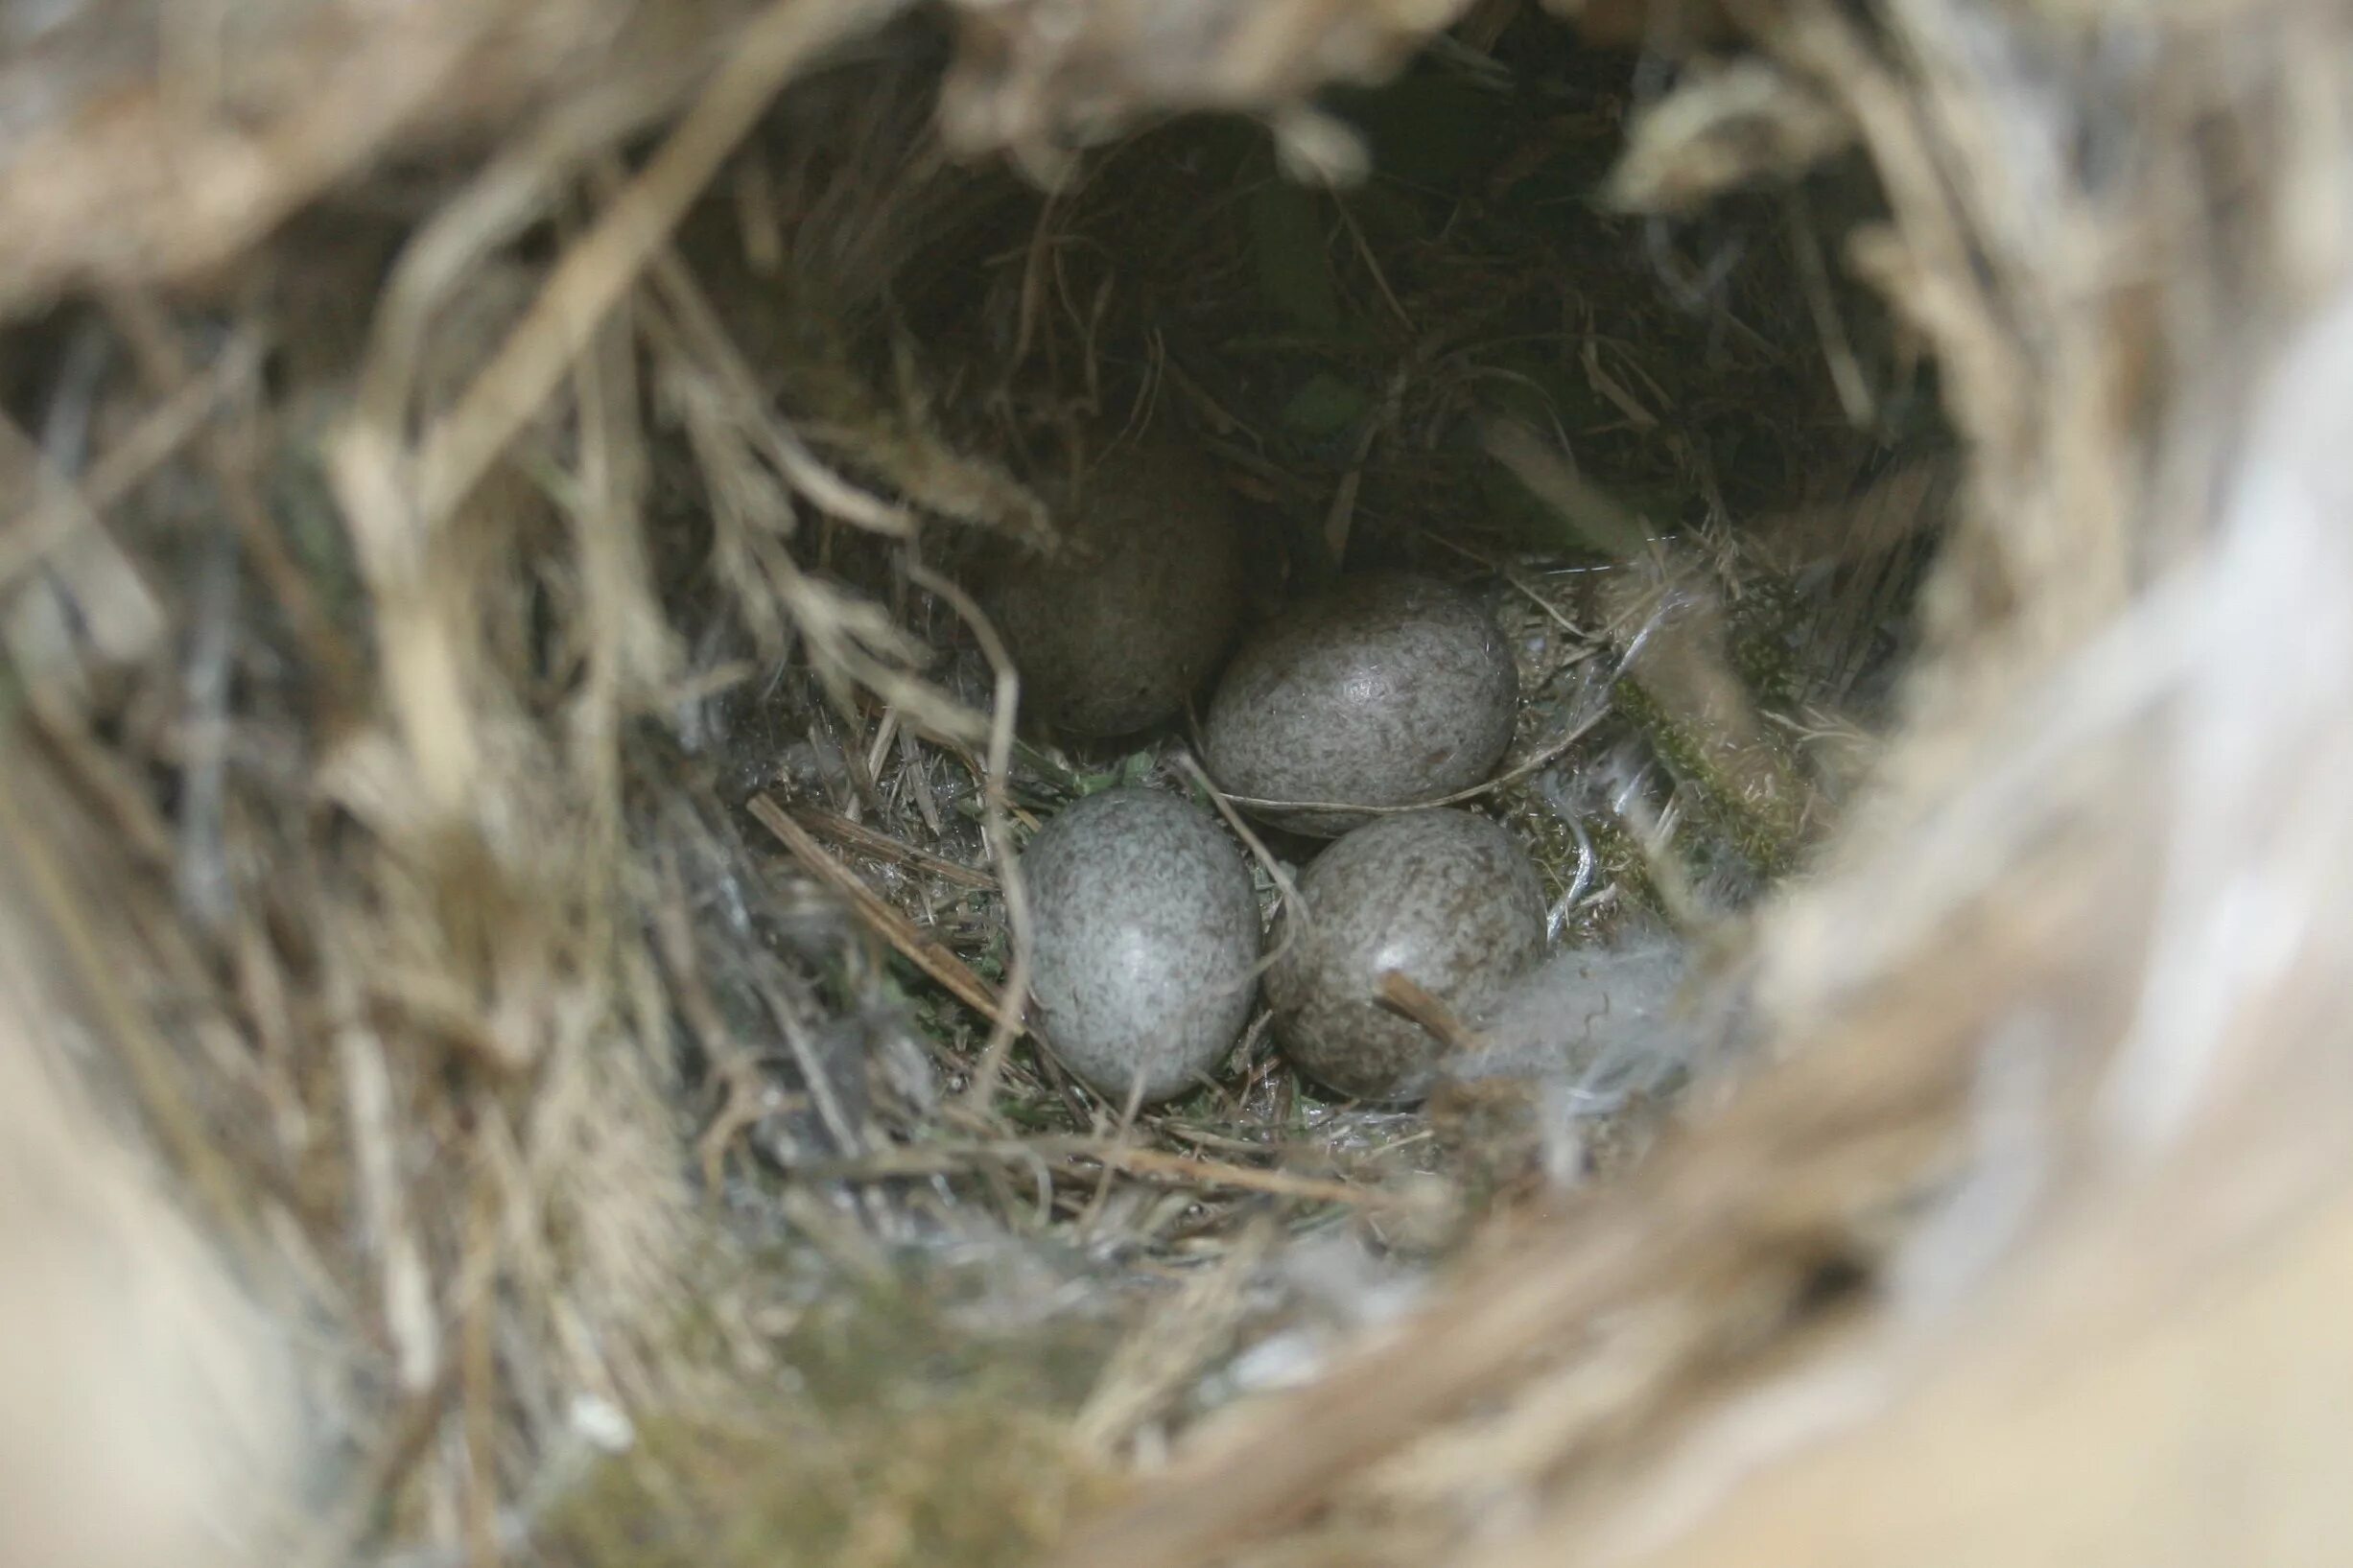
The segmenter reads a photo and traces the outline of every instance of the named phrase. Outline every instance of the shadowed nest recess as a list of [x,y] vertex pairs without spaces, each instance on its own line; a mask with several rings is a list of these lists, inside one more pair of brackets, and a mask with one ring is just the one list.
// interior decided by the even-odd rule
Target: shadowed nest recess
[[[2341,1539],[2306,1460],[2353,1407],[2324,1282],[2342,1274],[2353,724],[2347,22],[2320,3],[1535,4],[1513,0],[536,2],[71,1],[0,8],[0,1558],[53,1561],[1389,1563],[2032,1562],[2053,1540],[2140,1562],[2162,1541]],[[1170,451],[1230,508],[1234,637],[1353,576],[1441,577],[1494,616],[1520,690],[1511,748],[1450,803],[1500,824],[1532,860],[1565,987],[1618,957],[1644,979],[1604,1053],[1572,1072],[1443,1071],[1426,1106],[1359,1106],[1299,1076],[1258,1011],[1217,1067],[1148,1109],[1096,1093],[1025,1036],[1031,930],[1017,852],[1059,809],[1117,787],[1188,795],[1246,850],[1270,922],[1318,849],[1201,769],[1206,679],[1132,683],[1165,718],[1026,714],[989,604],[1008,573],[1074,583],[1120,553],[1074,524],[1134,452]],[[1487,1026],[1409,987],[1383,1000],[1456,1062]],[[2184,1357],[2210,1369],[2210,1400],[2167,1398]]]

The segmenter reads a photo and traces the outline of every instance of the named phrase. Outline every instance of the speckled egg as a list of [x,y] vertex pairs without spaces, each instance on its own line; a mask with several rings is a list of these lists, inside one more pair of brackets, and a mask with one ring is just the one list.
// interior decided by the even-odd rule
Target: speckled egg
[[1059,507],[1066,531],[1063,549],[1050,559],[1022,552],[993,560],[980,584],[983,606],[1004,640],[1023,679],[1023,715],[1035,724],[1080,737],[1126,735],[1171,716],[1212,672],[1237,629],[1244,593],[1239,540],[1228,494],[1201,456],[1170,436],[1154,436],[1108,451],[1067,503]]
[[1033,909],[1035,1017],[1057,1057],[1075,1074],[1113,1101],[1124,1102],[1139,1075],[1144,1103],[1171,1098],[1212,1071],[1233,1045],[1252,1008],[1260,946],[1259,911],[1249,873],[1237,847],[1207,813],[1174,794],[1129,786],[1089,796],[1057,814],[1026,847],[1020,863]]
[[[1237,796],[1263,801],[1396,807],[1437,799],[1485,780],[1511,743],[1516,718],[1518,681],[1511,653],[1491,616],[1473,597],[1446,583],[1414,574],[1377,574],[1350,579],[1272,623],[1238,651],[1216,690],[1206,723],[1207,761],[1219,785]],[[1363,812],[1253,807],[1256,814],[1296,831],[1329,837],[1367,820]]]
[[1284,918],[1265,985],[1277,1038],[1297,1066],[1329,1087],[1352,1097],[1387,1102],[1412,1100],[1425,1092],[1441,1048],[1425,1030],[1379,1006],[1375,988],[1382,971],[1397,970],[1467,1019],[1478,1012],[1543,951],[1545,909],[1537,874],[1518,841],[1490,820],[1460,809],[1436,808],[1381,816],[1341,837],[1312,862],[1296,885],[1308,919]]

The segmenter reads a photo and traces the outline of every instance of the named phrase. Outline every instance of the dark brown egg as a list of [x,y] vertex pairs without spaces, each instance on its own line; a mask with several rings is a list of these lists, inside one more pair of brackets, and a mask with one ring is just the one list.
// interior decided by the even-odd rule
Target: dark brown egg
[[[1206,724],[1207,761],[1221,788],[1256,801],[1396,807],[1441,798],[1486,779],[1511,743],[1517,716],[1518,677],[1510,651],[1486,609],[1469,594],[1434,579],[1401,573],[1345,579],[1334,591],[1301,605],[1244,643],[1218,686]],[[1254,813],[1292,831],[1329,837],[1367,820],[1360,810],[1260,807]]]
[[1106,451],[1061,513],[1066,531],[1063,549],[1050,559],[1022,551],[993,561],[982,584],[982,600],[1021,672],[1024,716],[1038,725],[1078,737],[1119,737],[1164,721],[1212,674],[1236,631],[1243,595],[1239,545],[1229,495],[1202,456],[1172,437],[1155,436]]

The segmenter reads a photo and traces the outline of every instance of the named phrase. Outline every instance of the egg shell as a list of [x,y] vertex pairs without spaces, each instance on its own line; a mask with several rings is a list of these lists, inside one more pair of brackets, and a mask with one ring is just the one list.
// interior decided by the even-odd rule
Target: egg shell
[[1323,1084],[1352,1097],[1383,1102],[1408,1101],[1425,1094],[1441,1047],[1421,1026],[1384,1010],[1375,998],[1381,972],[1397,970],[1465,1018],[1474,1015],[1541,955],[1544,940],[1544,906],[1538,876],[1517,839],[1487,818],[1449,807],[1379,816],[1326,848],[1296,883],[1307,919],[1283,918],[1265,986],[1276,1036],[1294,1064]]
[[1237,630],[1244,593],[1240,543],[1229,495],[1202,456],[1179,440],[1163,434],[1111,449],[1056,509],[1066,527],[1061,550],[1050,558],[1028,552],[1004,553],[989,564],[980,586],[983,604],[1023,679],[1023,715],[1036,725],[1075,737],[1101,737],[1127,735],[1167,718],[1212,674]]
[[1208,814],[1175,794],[1128,786],[1089,796],[1055,815],[1026,846],[1020,862],[1031,906],[1034,941],[1032,990],[1041,1030],[1063,1065],[1108,1098],[1124,1103],[1139,1073],[1145,1104],[1175,1096],[1213,1069],[1233,1044],[1253,1007],[1261,922],[1251,877],[1236,846]]
[[[1237,796],[1265,801],[1396,807],[1438,799],[1485,780],[1510,746],[1519,692],[1514,658],[1489,612],[1473,596],[1437,579],[1408,574],[1370,574],[1344,580],[1333,590],[1294,609],[1244,643],[1219,684],[1206,722],[1207,761],[1221,787]],[[1253,807],[1254,814],[1294,831],[1329,837],[1367,821],[1366,812]]]

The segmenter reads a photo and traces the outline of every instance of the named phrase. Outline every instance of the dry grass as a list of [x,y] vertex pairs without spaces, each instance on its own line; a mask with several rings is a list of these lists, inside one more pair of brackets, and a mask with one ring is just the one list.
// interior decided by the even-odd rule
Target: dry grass
[[[2353,567],[2343,551],[2348,33],[2330,6],[2237,0],[2193,10],[1742,0],[1747,50],[1648,102],[1524,5],[1207,6],[1175,36],[1121,0],[964,7],[908,23],[889,2],[366,6],[86,6],[0,67],[0,409],[9,1043],[0,1341],[12,1411],[0,1443],[52,1509],[0,1505],[0,1554],[95,1565],[187,1557],[200,1504],[225,1560],[558,1561],[1618,1562],[2145,1560],[2161,1526],[2291,1562],[2343,1520],[2308,1465],[2341,1432],[2341,1358],[2249,1348],[2324,1330],[2340,1224]],[[1041,813],[1120,778],[1200,784],[1181,737],[1121,754],[1016,739],[1016,677],[953,575],[975,534],[1045,528],[1044,495],[1147,419],[1196,431],[1236,486],[1286,592],[1351,561],[1412,562],[1492,589],[1528,677],[1519,748],[1480,798],[1531,843],[1571,933],[1682,928],[1743,1002],[1741,1050],[1709,1062],[1653,1154],[1654,1106],[1605,1120],[1465,1096],[1423,1119],[1324,1104],[1251,1032],[1224,1082],[1150,1114],[1097,1099],[1020,1041],[1026,955],[1015,850]],[[1399,93],[1306,107],[1311,85],[1377,79],[1446,25],[1456,30]],[[1895,697],[1872,690],[1933,543],[1916,666]],[[1907,423],[1927,362],[1966,468]],[[90,1454],[118,1419],[142,1439],[89,1507]],[[946,147],[1008,152],[1055,194],[951,163]],[[2190,1480],[2224,1459],[2263,1484],[2206,1507]],[[1359,168],[1383,172],[1346,201],[1278,176]],[[129,1265],[135,1289],[95,1287],[77,1230]],[[1193,105],[1260,118],[1265,138],[1159,116]],[[1585,204],[1629,129],[1613,213]],[[1657,7],[1659,44],[1706,29]]]

